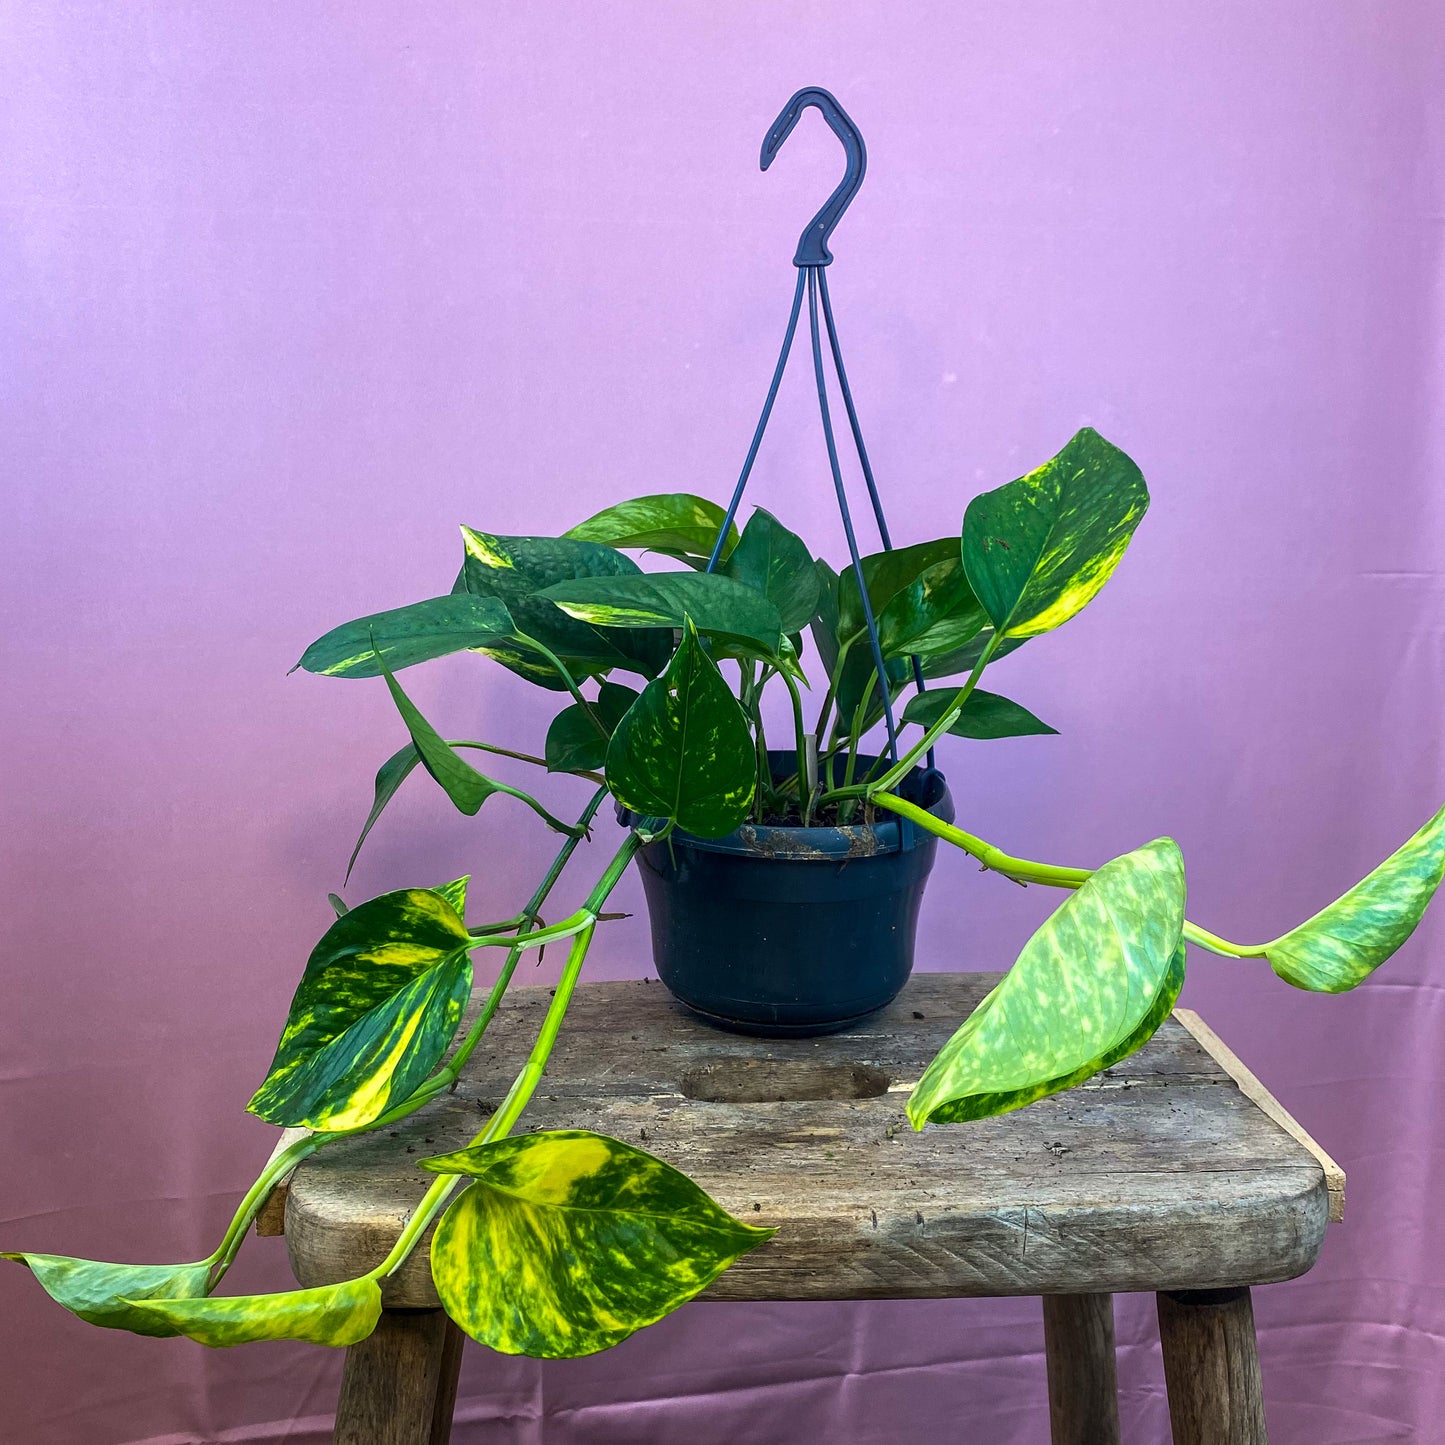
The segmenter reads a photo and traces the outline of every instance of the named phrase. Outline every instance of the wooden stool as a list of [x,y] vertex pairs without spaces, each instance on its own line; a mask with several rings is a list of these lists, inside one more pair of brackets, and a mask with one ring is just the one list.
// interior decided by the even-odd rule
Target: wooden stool
[[[1180,1010],[1141,1052],[1077,1090],[996,1119],[911,1132],[902,1110],[906,1090],[997,978],[991,974],[917,975],[894,1004],[855,1031],[816,1040],[760,1040],[719,1032],[693,1019],[653,980],[582,985],[524,1126],[591,1129],[639,1145],[684,1170],[737,1217],[781,1227],[775,1238],[740,1260],[703,1295],[708,1300],[837,1300],[1042,1295],[1054,1445],[1102,1445],[1118,1441],[1112,1293],[1156,1291],[1175,1445],[1261,1445],[1266,1439],[1249,1286],[1296,1277],[1315,1263],[1328,1220],[1342,1214],[1344,1177],[1195,1015]],[[336,1143],[300,1165],[285,1191],[284,1230],[296,1279],[308,1287],[350,1278],[381,1261],[429,1182],[415,1160],[463,1146],[501,1099],[538,1030],[550,991],[514,989],[454,1094],[443,1096],[395,1129]],[[439,1445],[448,1438],[463,1337],[439,1309],[424,1244],[384,1289],[386,1308],[376,1334],[347,1352],[335,1437],[336,1445]],[[262,1231],[279,1229],[280,1190],[263,1216]]]

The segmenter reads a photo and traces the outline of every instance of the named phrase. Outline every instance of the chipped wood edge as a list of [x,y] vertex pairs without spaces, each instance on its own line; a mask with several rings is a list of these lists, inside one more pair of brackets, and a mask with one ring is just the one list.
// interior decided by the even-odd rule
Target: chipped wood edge
[[1194,1010],[1179,1008],[1173,1011],[1173,1016],[1195,1040],[1225,1071],[1249,1100],[1309,1152],[1319,1163],[1324,1173],[1328,1197],[1328,1219],[1330,1223],[1341,1223],[1344,1217],[1346,1173],[1274,1097],[1253,1073]]
[[[278,1237],[284,1234],[285,1205],[293,1169],[276,1181],[260,1207],[255,1219],[255,1233],[262,1237]],[[268,1167],[284,1150],[313,1133],[310,1129],[304,1127],[286,1128],[282,1133],[266,1162]]]

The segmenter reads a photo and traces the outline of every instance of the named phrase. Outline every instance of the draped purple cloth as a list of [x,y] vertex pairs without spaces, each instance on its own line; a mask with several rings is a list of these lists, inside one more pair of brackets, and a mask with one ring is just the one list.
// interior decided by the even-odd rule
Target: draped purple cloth
[[[1119,574],[1085,614],[989,673],[1062,735],[944,748],[961,820],[1013,852],[1071,864],[1097,862],[1167,831],[1184,846],[1194,918],[1230,937],[1270,937],[1325,904],[1404,839],[1445,798],[1445,242],[1445,14],[1432,0],[1067,3],[379,4],[6,3],[0,4],[0,413],[3,417],[3,827],[0,831],[0,1245],[143,1261],[207,1253],[274,1136],[244,1111],[370,799],[371,773],[403,738],[382,686],[285,675],[307,641],[340,620],[446,591],[458,560],[457,522],[503,532],[555,532],[623,495],[682,488],[724,498],[743,455],[786,315],[797,232],[841,174],[838,145],[812,115],[763,176],[757,147],[785,97],[805,83],[831,87],[868,138],[869,177],[834,238],[833,293],[854,387],[899,542],[952,532],[971,494],[1025,472],[1089,422],[1138,458],[1156,502]],[[1340,999],[1294,993],[1257,964],[1194,956],[1184,1002],[1200,1010],[1350,1172],[1350,1210],[1309,1277],[1256,1295],[1273,1438],[1319,1445],[1434,1438],[1445,1406],[1445,1254],[1439,1249],[1445,1068],[1441,913],[1368,986]],[[566,1442],[1041,1442],[1047,1433],[1038,1306],[1028,1301],[690,1307],[602,1358],[545,1366],[468,1352],[456,1439]],[[25,1445],[324,1440],[341,1360],[334,1351],[269,1344],[223,1353],[89,1329],[50,1304],[22,1270],[0,1266],[0,1435]],[[472,872],[483,907],[512,913],[553,846],[528,813],[500,797],[468,821],[418,774],[374,832],[348,897]],[[922,921],[922,968],[1003,967],[1057,898],[1008,885],[954,856],[938,866]],[[843,551],[806,365],[787,378],[751,494],[837,561]],[[448,733],[533,748],[557,700],[470,656],[410,673],[416,699]],[[1125,1438],[1164,1439],[1166,1417],[1150,1300],[1119,1300]],[[638,916],[598,936],[595,977],[647,971],[646,927]],[[235,1285],[279,1287],[288,1277],[280,1241],[253,1241]],[[544,779],[544,798],[565,807],[577,785]],[[599,850],[565,887],[580,897]]]

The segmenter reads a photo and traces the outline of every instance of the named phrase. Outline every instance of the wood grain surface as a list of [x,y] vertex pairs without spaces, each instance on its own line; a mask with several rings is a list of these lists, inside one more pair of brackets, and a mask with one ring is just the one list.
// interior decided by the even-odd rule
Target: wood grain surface
[[[1317,1157],[1261,1109],[1186,1030],[1171,1019],[1141,1052],[1074,1091],[995,1119],[912,1132],[902,1108],[909,1089],[940,1046],[998,978],[987,974],[916,974],[897,1001],[861,1028],[817,1040],[763,1040],[723,1033],[698,1022],[652,980],[583,984],[574,1000],[544,1081],[522,1121],[525,1128],[588,1128],[640,1146],[687,1172],[733,1214],[779,1231],[717,1280],[704,1297],[718,1300],[898,1298],[1196,1289],[1268,1282],[1297,1276],[1314,1264],[1325,1231],[1329,1197]],[[391,1130],[337,1142],[303,1163],[290,1181],[284,1229],[294,1271],[304,1286],[348,1278],[381,1260],[430,1181],[417,1160],[466,1145],[498,1104],[536,1034],[550,996],[547,989],[513,989],[456,1089]],[[433,1307],[437,1303],[424,1246],[384,1288],[390,1307]]]

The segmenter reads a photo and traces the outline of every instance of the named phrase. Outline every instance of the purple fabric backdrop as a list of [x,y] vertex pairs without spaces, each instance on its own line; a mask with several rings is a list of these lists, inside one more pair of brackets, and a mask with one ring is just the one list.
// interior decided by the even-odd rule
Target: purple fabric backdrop
[[[1156,504],[1120,574],[1086,615],[1001,666],[998,681],[1063,735],[947,749],[962,818],[1007,848],[1060,861],[1096,861],[1169,830],[1187,852],[1194,917],[1234,937],[1270,936],[1334,896],[1404,838],[1445,795],[1442,220],[1445,20],[1432,0],[1385,3],[727,4],[0,4],[5,819],[0,967],[0,1244],[144,1260],[204,1253],[273,1139],[243,1111],[369,799],[371,772],[400,739],[382,687],[285,676],[303,644],[337,620],[445,590],[462,521],[503,532],[559,529],[623,494],[684,487],[722,498],[735,476],[787,311],[796,233],[838,175],[837,145],[812,115],[765,177],[756,170],[761,134],[796,86],[832,87],[868,136],[871,173],[835,239],[834,297],[876,463],[902,542],[953,528],[969,495],[1034,465],[1090,421],[1141,461]],[[1295,994],[1258,966],[1196,956],[1187,994],[1350,1171],[1350,1213],[1309,1278],[1258,1295],[1269,1412],[1282,1445],[1432,1438],[1445,1407],[1445,1255],[1441,1254],[1442,914],[1375,983],[1340,1000]],[[517,1442],[1040,1442],[1046,1433],[1037,1305],[692,1306],[601,1359],[545,1366],[469,1353],[456,1439],[506,1419]],[[323,1439],[340,1359],[324,1350],[263,1345],[221,1354],[82,1327],[8,1266],[0,1275],[0,1434],[25,1445]],[[551,846],[505,799],[467,821],[417,779],[376,832],[349,896],[469,871],[507,913]],[[1002,966],[1052,903],[952,860],[939,867],[922,924],[926,968]],[[785,385],[754,498],[841,554],[805,368]],[[535,737],[551,703],[495,669],[457,664],[413,673],[418,700],[449,729],[515,744]],[[1130,1441],[1163,1439],[1166,1414],[1148,1301],[1121,1301],[1123,1412]],[[638,918],[598,939],[596,976],[648,969]],[[286,1278],[276,1241],[252,1248],[241,1285]]]

